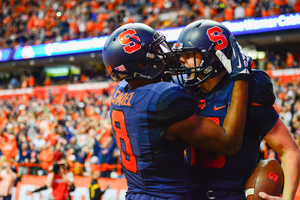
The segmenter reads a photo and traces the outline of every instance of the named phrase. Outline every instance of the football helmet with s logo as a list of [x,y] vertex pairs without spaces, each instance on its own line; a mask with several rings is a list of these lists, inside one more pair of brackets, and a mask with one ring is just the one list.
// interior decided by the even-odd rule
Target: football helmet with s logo
[[[232,48],[230,42],[229,37],[232,33],[223,25],[215,21],[209,20],[200,20],[191,23],[184,28],[180,34],[178,39],[176,43],[174,44],[172,49],[177,55],[179,57],[184,54],[194,54],[194,63],[197,63],[195,58],[198,51],[202,56],[202,60],[199,66],[195,66],[192,68],[187,68],[179,63],[180,67],[176,67],[171,70],[173,75],[177,75],[177,80],[180,85],[184,87],[189,87],[196,86],[200,84],[209,78],[215,77],[219,73],[225,69],[215,54],[216,50],[220,50],[230,59],[232,55]],[[196,74],[191,78],[187,78],[192,73]]]
[[104,46],[102,54],[104,63],[110,74],[113,80],[118,81],[125,79],[127,80],[134,79],[146,79],[151,80],[163,74],[165,65],[168,56],[171,52],[171,48],[167,44],[165,36],[155,30],[149,26],[141,23],[130,23],[122,26],[115,30],[108,38]]

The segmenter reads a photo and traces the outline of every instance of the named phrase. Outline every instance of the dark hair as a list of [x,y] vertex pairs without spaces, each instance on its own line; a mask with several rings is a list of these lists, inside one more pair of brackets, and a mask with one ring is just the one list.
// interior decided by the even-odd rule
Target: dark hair
[[60,170],[60,164],[56,163],[53,165],[53,171],[57,176]]

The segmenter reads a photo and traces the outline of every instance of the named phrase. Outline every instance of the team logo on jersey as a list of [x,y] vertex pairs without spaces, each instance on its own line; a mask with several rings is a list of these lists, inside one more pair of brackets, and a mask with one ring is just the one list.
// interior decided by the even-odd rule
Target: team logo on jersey
[[198,106],[202,111],[206,106],[206,100],[204,99],[200,100],[199,99]]

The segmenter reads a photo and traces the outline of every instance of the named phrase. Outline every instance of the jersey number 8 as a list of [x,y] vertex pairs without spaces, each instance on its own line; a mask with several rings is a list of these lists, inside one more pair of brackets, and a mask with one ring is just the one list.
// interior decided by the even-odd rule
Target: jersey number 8
[[112,110],[111,118],[112,120],[112,127],[115,133],[117,145],[121,153],[121,158],[122,164],[124,168],[132,172],[136,173],[137,171],[137,165],[136,158],[133,153],[131,143],[127,130],[125,122],[125,116],[123,112],[123,111],[116,110]]

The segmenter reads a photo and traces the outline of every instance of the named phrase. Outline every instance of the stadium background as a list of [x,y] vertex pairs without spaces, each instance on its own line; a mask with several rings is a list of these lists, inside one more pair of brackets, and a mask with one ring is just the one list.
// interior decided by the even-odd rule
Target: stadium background
[[[26,190],[31,190],[44,182],[45,178],[41,173],[47,173],[47,168],[54,160],[64,159],[70,164],[75,176],[76,192],[72,195],[74,199],[88,199],[87,187],[90,180],[90,171],[98,169],[103,171],[100,185],[104,187],[109,182],[112,186],[102,199],[123,199],[126,185],[118,160],[118,154],[112,138],[108,113],[110,96],[115,85],[110,79],[102,62],[101,49],[92,49],[81,52],[64,52],[56,55],[47,53],[39,57],[35,56],[39,45],[53,44],[74,41],[81,41],[85,39],[104,37],[123,24],[131,22],[143,22],[157,29],[166,31],[176,27],[182,27],[196,19],[211,19],[223,22],[241,22],[237,20],[267,19],[280,16],[294,16],[293,22],[276,30],[269,30],[265,27],[259,27],[254,32],[246,34],[236,33],[237,40],[254,60],[254,68],[265,70],[272,78],[277,98],[275,106],[299,144],[300,124],[300,78],[300,48],[300,16],[300,0],[265,0],[261,1],[251,0],[203,0],[178,1],[168,0],[92,1],[68,0],[61,1],[29,0],[2,0],[0,4],[0,84],[1,88],[0,92],[1,164],[9,162],[14,166],[19,178],[15,188],[13,198],[42,199],[47,196],[47,191],[33,196],[26,196]],[[263,158],[272,157],[272,149],[262,148]],[[48,162],[40,155],[43,150],[46,156],[52,155]],[[106,149],[110,154],[103,153]],[[51,46],[55,48],[64,46]]]

